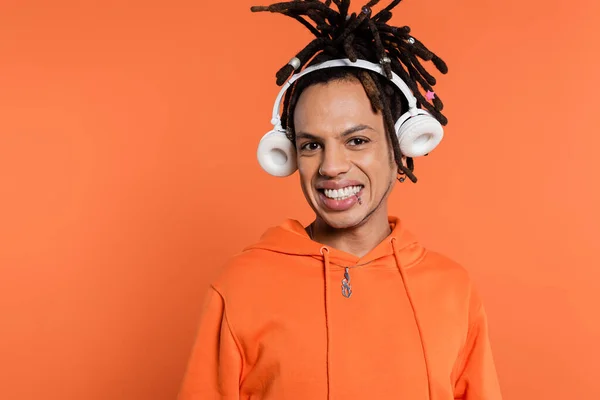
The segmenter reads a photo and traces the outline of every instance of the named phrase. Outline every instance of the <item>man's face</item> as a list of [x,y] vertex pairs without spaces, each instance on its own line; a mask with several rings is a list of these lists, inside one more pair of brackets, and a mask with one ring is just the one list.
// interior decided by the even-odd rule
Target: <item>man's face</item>
[[361,83],[355,79],[345,79],[310,86],[303,91],[298,100],[294,113],[294,120],[298,166],[302,189],[307,200],[317,215],[331,227],[339,229],[349,228],[359,225],[368,217],[377,212],[387,213],[387,198],[395,182],[397,168],[384,126],[383,114],[373,112],[371,103]]

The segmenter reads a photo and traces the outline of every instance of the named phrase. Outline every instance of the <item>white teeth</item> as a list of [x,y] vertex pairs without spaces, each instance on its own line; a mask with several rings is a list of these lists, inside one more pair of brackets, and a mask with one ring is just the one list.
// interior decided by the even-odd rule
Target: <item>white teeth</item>
[[325,196],[337,200],[343,200],[347,198],[355,195],[362,190],[362,186],[353,186],[340,189],[325,189],[324,192]]

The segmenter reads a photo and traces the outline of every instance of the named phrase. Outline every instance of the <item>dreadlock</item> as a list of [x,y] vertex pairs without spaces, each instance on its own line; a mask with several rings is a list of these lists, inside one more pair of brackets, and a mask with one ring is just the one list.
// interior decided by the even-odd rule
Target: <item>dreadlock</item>
[[391,84],[392,72],[396,73],[408,86],[417,100],[417,105],[426,109],[443,125],[447,125],[447,119],[441,112],[444,105],[436,94],[430,103],[421,91],[430,92],[437,80],[426,70],[420,60],[431,61],[439,72],[445,75],[448,71],[445,62],[410,34],[409,26],[397,27],[386,24],[392,17],[392,11],[402,0],[394,0],[373,16],[372,10],[381,0],[371,0],[362,7],[360,12],[349,14],[350,0],[295,0],[264,6],[253,6],[250,11],[279,13],[296,19],[316,37],[294,57],[301,63],[298,68],[290,63],[283,66],[276,74],[277,85],[282,86],[297,69],[340,58],[347,58],[354,62],[359,59],[381,64],[387,79],[371,71],[349,68],[333,68],[316,71],[298,80],[286,93],[283,106],[282,127],[287,130],[289,139],[295,142],[295,135],[292,115],[299,97],[303,90],[312,85],[329,81],[356,78],[361,82],[369,98],[374,111],[382,113],[387,132],[391,142],[400,182],[407,178],[416,183],[413,159],[408,157],[404,165],[394,125],[396,120],[408,107],[406,99]]

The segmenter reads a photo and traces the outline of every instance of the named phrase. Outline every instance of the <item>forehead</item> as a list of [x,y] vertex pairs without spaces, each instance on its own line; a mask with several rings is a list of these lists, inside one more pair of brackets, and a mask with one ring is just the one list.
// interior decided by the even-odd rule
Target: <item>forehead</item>
[[371,126],[376,130],[383,129],[383,119],[380,112],[374,112],[369,98],[359,79],[351,78],[330,81],[326,83],[320,83],[309,86],[301,93],[294,110],[294,124],[296,132],[306,132],[317,135],[324,135],[337,134],[355,126],[363,124]]

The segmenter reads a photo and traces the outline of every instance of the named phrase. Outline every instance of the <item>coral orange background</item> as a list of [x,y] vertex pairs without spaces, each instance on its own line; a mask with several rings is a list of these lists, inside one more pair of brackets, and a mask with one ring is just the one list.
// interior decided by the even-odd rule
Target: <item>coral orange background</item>
[[[280,15],[250,14],[251,1],[27,1],[3,0],[0,9],[0,399],[12,400],[47,399],[125,400],[175,399],[191,347],[205,285],[225,259],[259,237],[263,230],[289,216],[307,223],[312,215],[300,192],[297,176],[284,179],[271,178],[260,170],[255,158],[256,143],[268,128],[272,103],[277,91],[273,74],[312,38],[301,25]],[[412,26],[414,35],[449,62],[450,72],[436,87],[450,120],[444,143],[429,157],[415,161],[420,183],[398,185],[390,207],[428,245],[462,262],[471,272],[486,301],[499,374],[506,399],[600,399],[599,249],[600,223],[598,114],[600,9],[597,1],[407,0],[397,8],[393,23]]]

